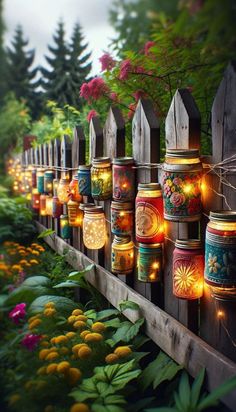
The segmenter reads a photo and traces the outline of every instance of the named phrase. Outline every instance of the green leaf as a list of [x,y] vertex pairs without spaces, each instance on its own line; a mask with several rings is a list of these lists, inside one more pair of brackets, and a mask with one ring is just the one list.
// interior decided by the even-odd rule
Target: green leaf
[[144,318],[140,318],[132,325],[128,331],[125,342],[129,342],[138,334],[141,327],[144,324],[145,320]]
[[50,278],[49,278],[45,276],[41,276],[35,275],[30,277],[25,280],[24,281],[21,285],[22,286],[26,286],[33,287],[42,286],[49,287],[51,286],[51,282]]
[[180,381],[178,392],[179,398],[179,400],[182,406],[183,410],[188,410],[190,403],[191,390],[190,389],[189,378],[186,372],[184,371],[182,374]]
[[138,304],[132,301],[126,300],[124,300],[119,303],[120,310],[122,311],[122,312],[127,309],[135,310],[139,310],[140,308]]
[[171,381],[177,373],[182,367],[174,362],[171,358],[164,353],[160,352],[155,360],[148,365],[144,370],[141,375],[139,381],[143,390],[152,384],[154,389],[164,381],[166,380]]
[[114,315],[120,314],[118,313],[120,312],[116,309],[107,309],[102,311],[101,311],[97,313],[97,315],[96,320],[98,321],[109,318],[110,317]]
[[54,231],[56,230],[50,229],[46,229],[37,236],[38,239],[43,238],[47,236],[51,235],[56,232]]
[[198,405],[198,411],[201,411],[211,406],[213,406],[217,404],[219,399],[220,399],[228,393],[232,391],[232,390],[236,388],[236,376],[233,377],[229,379],[217,388],[213,390],[210,394],[205,397],[205,399],[201,400],[199,404]]
[[89,310],[85,312],[84,311],[84,315],[88,317],[90,319],[96,319],[97,315],[97,313],[94,309],[90,309],[92,310]]
[[[106,327],[109,328],[107,327],[112,327],[118,329],[120,327],[121,323],[120,319],[118,318],[113,318],[115,319],[111,319],[107,321],[103,322]],[[96,317],[96,321],[98,320]]]
[[139,333],[140,328],[143,324],[144,323],[144,319],[142,318],[140,319],[138,319],[133,325],[132,323],[128,321],[122,322],[120,327],[118,328],[116,332],[113,336],[112,339],[117,343],[121,341],[128,343]]
[[202,386],[203,384],[205,374],[205,370],[206,369],[202,368],[196,379],[195,379],[191,389],[191,407],[196,407],[198,403]]
[[94,264],[90,264],[92,265],[88,265],[87,267],[80,271],[74,271],[69,274],[68,277],[73,279],[74,280],[80,280],[86,273],[91,271],[95,266]]
[[94,371],[94,378],[98,381],[108,382],[116,391],[124,388],[128,382],[129,382],[140,375],[141,371],[140,369],[136,369],[136,363],[134,359],[130,361],[123,364],[110,365],[103,367],[96,367]]
[[74,281],[67,280],[67,281],[62,282],[52,287],[55,288],[74,288],[79,287],[79,283]]
[[56,310],[58,311],[58,314],[62,315],[67,316],[75,309],[79,307],[79,305],[72,300],[68,298],[59,296],[51,295],[44,295],[46,296],[41,296],[35,299],[31,304],[29,310],[32,314],[35,314],[43,311],[44,309],[44,305],[48,302],[54,302]]

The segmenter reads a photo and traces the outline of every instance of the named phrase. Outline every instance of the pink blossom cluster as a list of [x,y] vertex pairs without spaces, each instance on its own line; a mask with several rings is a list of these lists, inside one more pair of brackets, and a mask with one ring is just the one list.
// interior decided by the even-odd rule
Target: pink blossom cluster
[[30,351],[34,350],[35,348],[38,344],[42,337],[41,335],[30,334],[26,334],[20,343],[24,346]]
[[25,311],[26,305],[25,303],[19,303],[21,304],[17,304],[9,314],[9,318],[13,320],[12,321],[16,324],[19,324],[20,320],[24,319],[26,315],[26,309]]
[[108,87],[102,78],[98,77],[96,77],[89,82],[87,83],[83,83],[80,90],[80,96],[87,100],[97,100],[103,96],[103,95],[108,93],[109,91]]
[[97,114],[96,110],[92,109],[92,111],[91,109],[87,115],[87,120],[89,124],[92,118],[98,116],[98,112]]
[[145,43],[144,48],[144,54],[146,55],[150,55],[150,50],[154,45],[155,47],[155,42],[153,41],[149,41]]
[[115,61],[109,53],[104,53],[99,59],[99,60],[101,64],[101,71],[109,70],[113,70],[112,69],[115,65],[116,64]]

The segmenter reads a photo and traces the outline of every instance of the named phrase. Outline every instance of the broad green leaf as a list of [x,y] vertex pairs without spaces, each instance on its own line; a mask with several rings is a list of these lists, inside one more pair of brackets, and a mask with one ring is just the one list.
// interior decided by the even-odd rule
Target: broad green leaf
[[43,238],[47,236],[51,235],[56,232],[54,231],[56,230],[51,229],[46,229],[48,230],[45,230],[38,235],[37,237],[38,239]]
[[76,288],[76,287],[78,288],[79,287],[79,283],[74,281],[66,280],[68,281],[62,282],[54,286],[53,288]]
[[140,318],[132,325],[128,331],[127,336],[125,342],[127,342],[127,343],[131,340],[138,334],[141,327],[144,323],[145,319],[144,318]]
[[90,319],[96,319],[97,315],[97,313],[94,309],[90,309],[92,310],[89,310],[85,312],[84,311],[84,315],[88,317]]
[[25,280],[24,281],[21,285],[22,286],[30,286],[30,287],[45,286],[49,287],[51,286],[51,282],[50,278],[49,278],[45,276],[41,276],[35,275],[30,277]]
[[38,313],[43,311],[44,310],[44,306],[48,301],[53,302],[55,303],[55,307],[58,312],[58,314],[68,316],[72,311],[80,306],[79,304],[68,298],[59,296],[51,295],[44,295],[46,296],[41,296],[35,299],[31,304],[29,310],[32,314]]
[[96,367],[94,371],[95,372],[94,377],[97,381],[109,382],[117,391],[125,387],[127,383],[136,378],[140,375],[141,371],[140,369],[136,369],[136,364],[134,359],[130,361],[123,364],[110,365],[103,367]]
[[114,334],[112,338],[115,343],[122,342],[120,341],[126,342],[128,330],[131,328],[132,324],[131,322],[127,321],[123,322],[122,322],[120,326],[117,330],[115,334]]
[[139,381],[143,390],[152,384],[154,389],[164,381],[166,380],[171,381],[177,373],[182,367],[178,365],[168,356],[164,352],[160,352],[155,360],[148,365],[144,370],[141,375]]
[[11,292],[5,302],[5,305],[10,306],[23,302],[29,304],[34,301],[37,297],[48,294],[52,292],[52,289],[47,287],[41,286],[25,286],[24,285],[20,286]]
[[[120,327],[121,323],[120,319],[119,318],[116,318],[103,322],[104,324],[104,326],[105,324],[107,328],[110,327],[116,328],[116,329]],[[96,321],[98,320],[96,317]]]
[[196,407],[198,403],[202,386],[203,384],[205,374],[205,370],[203,367],[196,379],[195,379],[191,389],[191,407]]
[[116,309],[108,309],[101,311],[97,313],[97,315],[96,320],[98,321],[109,318],[114,315],[120,314],[118,313],[120,312]]
[[119,303],[120,310],[123,311],[127,309],[138,310],[140,309],[139,305],[136,303],[132,301],[126,300],[124,300]]
[[217,404],[219,399],[220,399],[228,393],[232,391],[232,390],[236,388],[236,376],[233,377],[229,379],[217,388],[213,390],[210,394],[206,396],[206,398],[201,401],[198,405],[198,411],[201,411],[211,406],[213,406]]
[[182,374],[180,381],[178,390],[179,400],[182,406],[185,410],[188,410],[190,403],[191,390],[190,389],[189,378],[186,372],[184,371]]
[[75,271],[71,272],[68,276],[69,278],[75,280],[79,280],[88,272],[92,270],[95,266],[94,264],[90,264],[92,265],[88,265],[87,267],[80,271]]

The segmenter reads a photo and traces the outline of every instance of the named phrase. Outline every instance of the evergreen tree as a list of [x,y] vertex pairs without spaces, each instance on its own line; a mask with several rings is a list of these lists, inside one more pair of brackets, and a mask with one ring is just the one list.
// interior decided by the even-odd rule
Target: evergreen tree
[[31,110],[33,117],[36,117],[36,113],[38,110],[39,96],[39,92],[36,91],[38,84],[37,80],[36,82],[37,68],[32,69],[33,61],[34,63],[35,51],[33,50],[25,50],[28,45],[28,41],[24,39],[23,31],[21,26],[18,26],[15,31],[15,35],[11,44],[11,47],[7,48],[6,55],[7,53],[7,77],[8,89],[13,92],[15,96],[18,100],[23,99],[25,100]]
[[0,68],[0,105],[2,102],[2,100],[6,92],[6,78],[5,80],[6,74],[6,59],[5,52],[3,46],[3,41],[4,25],[2,15],[3,0],[0,0],[0,63],[1,61]]
[[82,85],[87,78],[92,68],[92,64],[89,60],[92,52],[85,53],[88,46],[88,43],[83,44],[84,40],[84,37],[82,33],[81,26],[77,23],[74,27],[73,33],[71,38],[70,49],[70,58],[69,62],[70,70],[70,74],[71,80],[73,84],[74,92],[71,96],[71,102],[70,104],[74,106],[78,106],[78,93]]
[[59,106],[63,106],[67,104],[78,107],[79,103],[79,93],[80,87],[91,70],[91,63],[87,62],[90,56],[90,53],[84,54],[88,44],[82,44],[84,39],[79,24],[75,25],[70,44],[67,44],[65,40],[64,22],[59,22],[56,34],[53,38],[55,46],[47,46],[52,56],[45,56],[49,69],[41,68],[41,72],[43,76],[42,82],[42,86],[45,91],[44,96],[46,100],[56,100]]

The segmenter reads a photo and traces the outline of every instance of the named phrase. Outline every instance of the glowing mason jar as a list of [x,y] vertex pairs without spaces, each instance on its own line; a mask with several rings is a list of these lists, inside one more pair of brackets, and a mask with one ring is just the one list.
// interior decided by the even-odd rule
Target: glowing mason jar
[[111,204],[111,229],[112,233],[119,236],[123,236],[132,235],[133,231],[134,223],[134,210],[133,203],[129,202],[118,202],[112,201]]
[[175,243],[175,248],[173,254],[173,293],[176,297],[190,300],[197,299],[201,297],[203,293],[204,263],[204,257],[202,248],[201,241],[196,239],[180,240],[177,239]]
[[82,197],[80,193],[79,194],[78,181],[78,176],[76,175],[74,175],[72,180],[71,181],[69,185],[70,195],[70,197],[73,201],[80,202],[82,201]]
[[83,196],[90,196],[91,194],[91,165],[80,165],[78,171],[78,179],[79,193]]
[[225,299],[236,299],[236,210],[228,211],[220,210],[210,212],[209,221],[206,232],[205,253],[205,281],[210,287],[211,291],[216,298]]
[[71,199],[70,199],[67,204],[68,211],[69,225],[73,227],[81,227],[83,219],[83,213],[81,209],[80,208],[80,203],[77,202]]
[[83,225],[83,241],[85,246],[89,249],[98,249],[102,248],[105,244],[106,238],[106,226],[105,217],[102,206],[96,206],[94,207],[85,208],[84,212]]
[[60,180],[59,182],[59,179],[55,178],[54,180],[53,178],[53,195],[56,196],[57,196],[57,192]]
[[91,175],[91,194],[94,199],[100,200],[104,200],[108,199],[112,197],[112,171],[110,159],[107,157],[101,157],[99,158],[94,158],[92,162]]
[[62,205],[59,200],[57,196],[55,194],[52,199],[52,217],[54,218],[58,218],[56,219],[60,218],[60,217],[62,213]]
[[52,170],[48,170],[44,172],[44,192],[48,194],[52,194],[53,192],[53,186],[54,172]]
[[52,214],[53,200],[52,196],[47,195],[46,198],[46,213],[48,216],[52,216]]
[[33,168],[31,172],[31,178],[32,186],[33,190],[35,188],[37,188],[37,169],[35,168]]
[[138,279],[139,281],[149,283],[158,282],[161,280],[162,268],[162,247],[160,243],[149,244],[143,243],[139,243],[138,246],[137,267]]
[[184,222],[191,221],[196,221],[200,219],[202,207],[201,200],[201,188],[202,168],[202,164],[199,157],[199,153],[197,149],[187,150],[171,149],[166,152],[165,164],[163,164],[162,183],[163,187],[164,209],[164,218],[171,221],[180,221]]
[[40,194],[37,189],[38,188],[33,188],[32,191],[32,208],[36,210],[39,210],[40,206]]
[[71,227],[69,225],[68,215],[63,214],[63,215],[60,216],[60,228],[61,238],[64,239],[70,239],[72,234]]
[[44,169],[37,169],[37,188],[39,193],[42,194],[44,193]]
[[63,203],[63,204],[68,202],[69,200],[69,179],[65,178],[61,178],[59,182],[59,184],[57,190],[57,195],[59,199],[60,202]]
[[115,158],[113,161],[113,199],[120,201],[133,201],[135,198],[135,178],[134,159],[131,157],[123,157],[119,158]]
[[47,196],[45,194],[41,194],[40,197],[40,208],[39,206],[40,212],[38,213],[42,216],[46,216],[47,215],[46,208],[46,200]]
[[163,207],[163,201],[161,187],[159,183],[140,183],[138,186],[138,191],[136,199],[136,207],[135,211],[136,225],[136,241],[143,243],[158,243],[164,241],[164,230]]
[[134,244],[130,237],[121,237],[115,236],[112,245],[111,258],[112,262],[111,263],[111,269],[112,273],[123,275],[126,275],[132,273],[134,268]]

